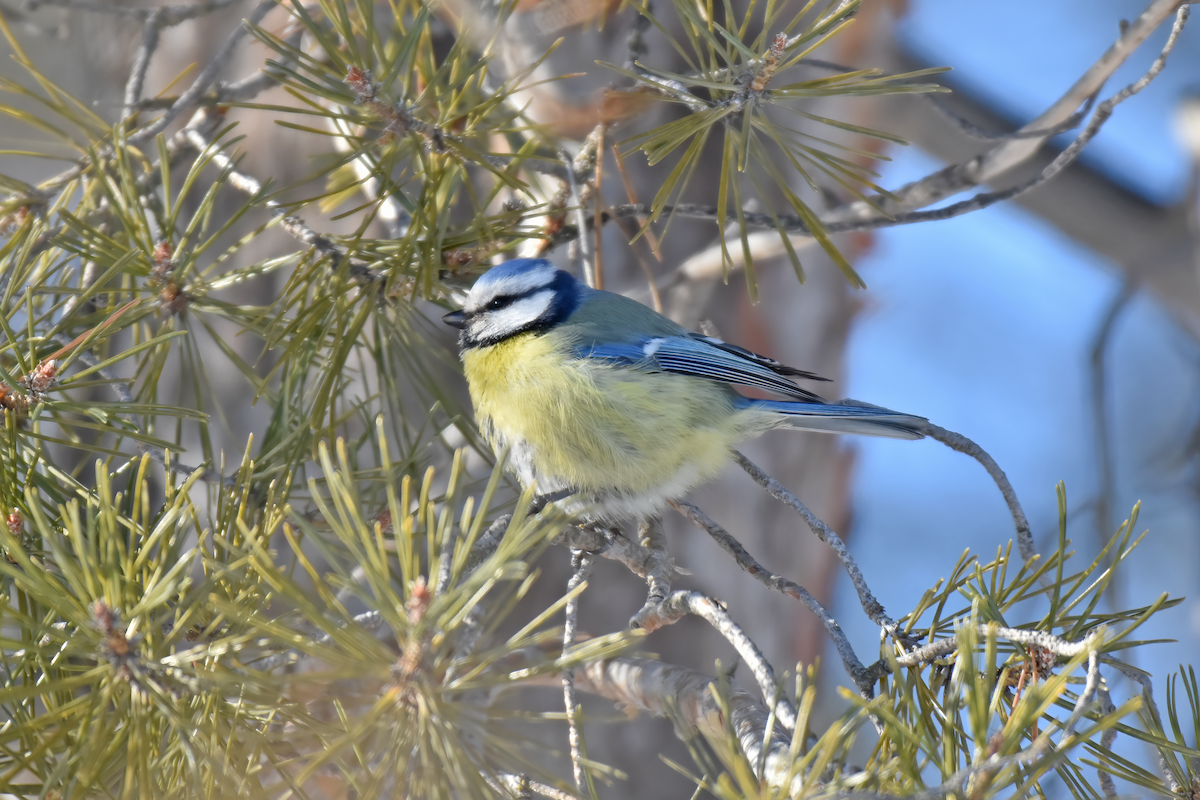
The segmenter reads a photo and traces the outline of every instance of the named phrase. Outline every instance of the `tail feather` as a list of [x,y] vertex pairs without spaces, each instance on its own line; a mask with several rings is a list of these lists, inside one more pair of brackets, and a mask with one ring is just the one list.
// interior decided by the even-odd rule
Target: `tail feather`
[[835,433],[846,433],[911,440],[924,438],[928,429],[928,419],[850,400],[844,400],[836,404],[759,400],[749,400],[748,404],[787,417],[782,426],[798,429]]

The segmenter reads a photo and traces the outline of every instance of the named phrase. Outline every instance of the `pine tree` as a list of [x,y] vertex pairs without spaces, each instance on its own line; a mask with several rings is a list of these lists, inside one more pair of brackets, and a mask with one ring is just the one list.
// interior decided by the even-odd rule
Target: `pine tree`
[[[45,76],[29,31],[46,22],[34,6],[0,10],[0,27],[25,77],[4,82],[1,108],[31,140],[5,149],[6,163],[65,162],[62,172],[34,181],[1,175],[0,320],[0,502],[8,521],[0,530],[0,793],[20,797],[617,797],[640,776],[588,760],[578,697],[590,693],[671,720],[694,762],[674,767],[716,798],[1038,795],[1051,772],[1074,797],[1113,795],[1115,777],[1154,793],[1195,796],[1200,690],[1191,667],[1172,682],[1164,720],[1145,674],[1122,660],[1140,624],[1179,600],[1110,612],[1099,601],[1138,538],[1135,511],[1092,563],[1072,559],[1062,490],[1058,548],[1038,554],[1016,497],[990,456],[962,436],[931,426],[930,435],[980,461],[996,479],[1014,517],[1017,541],[989,559],[965,554],[914,609],[894,620],[882,609],[835,532],[743,456],[740,465],[836,550],[887,641],[866,665],[819,602],[799,584],[770,572],[695,505],[676,506],[770,589],[803,601],[829,631],[848,680],[840,717],[818,726],[815,667],[777,674],[719,599],[669,586],[678,575],[653,524],[634,532],[583,527],[513,483],[474,429],[448,335],[435,320],[488,265],[518,254],[556,255],[595,286],[605,281],[601,232],[616,228],[630,247],[658,248],[682,219],[709,224],[722,273],[757,291],[755,255],[778,252],[804,280],[801,240],[813,241],[855,286],[861,283],[836,234],[967,213],[1024,192],[1068,164],[1133,88],[1103,101],[1073,145],[1037,180],[936,211],[920,211],[1025,155],[1004,147],[1069,128],[1066,116],[998,146],[987,159],[896,193],[875,184],[869,142],[899,142],[895,135],[811,112],[814,99],[938,93],[929,71],[895,75],[819,62],[813,52],[851,31],[859,2],[598,4],[547,0],[535,8],[412,0],[257,3],[201,69],[170,77],[151,72],[169,30],[242,13],[230,0],[150,8],[52,0],[73,15],[107,14],[141,32],[119,113],[104,116]],[[565,114],[538,87],[563,78],[529,27],[625,33],[625,64],[580,65],[604,88]],[[615,559],[651,586],[635,628],[578,636],[577,613],[592,562]],[[707,619],[739,650],[752,691],[709,665],[649,659],[642,638],[689,613]],[[574,555],[567,594],[529,611],[543,553],[565,547]],[[1121,34],[1128,47],[1171,19],[1181,29],[1188,6],[1158,2]],[[217,80],[254,39],[270,53],[259,69],[232,83]],[[267,171],[272,151],[308,154],[300,179],[282,185]],[[567,713],[535,711],[529,687],[565,686]],[[1137,764],[1112,750],[1118,731],[1156,754]],[[1120,673],[1144,691],[1114,698],[1105,680]],[[604,180],[630,192],[620,205],[605,199]],[[644,203],[633,188],[650,181],[660,188]]]

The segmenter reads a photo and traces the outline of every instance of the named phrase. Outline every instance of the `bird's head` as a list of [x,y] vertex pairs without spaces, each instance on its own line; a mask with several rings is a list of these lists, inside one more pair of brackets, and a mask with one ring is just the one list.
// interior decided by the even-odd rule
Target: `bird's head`
[[515,259],[497,266],[485,273],[472,287],[462,310],[446,314],[442,321],[461,330],[460,344],[464,349],[492,345],[519,333],[549,329],[563,320],[577,307],[586,288],[568,273],[557,269],[551,262],[543,259]]

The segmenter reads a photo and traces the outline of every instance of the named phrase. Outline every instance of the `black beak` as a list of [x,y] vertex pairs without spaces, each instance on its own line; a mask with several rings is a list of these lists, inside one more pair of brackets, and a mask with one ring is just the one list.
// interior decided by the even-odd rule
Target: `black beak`
[[467,322],[464,312],[460,310],[448,313],[442,319],[444,323],[458,329],[462,330],[466,328]]

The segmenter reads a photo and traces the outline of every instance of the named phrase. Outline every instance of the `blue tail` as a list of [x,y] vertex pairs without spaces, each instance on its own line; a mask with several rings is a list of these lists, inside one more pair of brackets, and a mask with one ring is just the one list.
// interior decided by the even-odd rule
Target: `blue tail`
[[928,420],[922,417],[902,413],[845,399],[841,404],[830,404],[746,399],[745,405],[771,411],[787,418],[784,424],[790,428],[836,433],[846,433],[903,439],[921,439],[926,435]]

